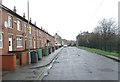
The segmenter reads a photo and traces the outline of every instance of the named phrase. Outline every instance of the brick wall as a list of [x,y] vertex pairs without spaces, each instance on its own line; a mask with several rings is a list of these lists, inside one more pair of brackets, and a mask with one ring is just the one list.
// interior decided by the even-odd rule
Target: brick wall
[[[27,24],[27,22],[19,17],[18,17],[3,9],[2,12],[2,18],[3,16],[2,20],[1,24],[2,22],[2,30],[1,28],[3,35],[3,47],[4,48],[0,49],[0,51],[4,52],[1,54],[7,54],[9,50],[9,35],[12,35],[12,44],[13,42],[12,50],[15,51],[21,51],[27,49],[28,49],[28,32],[27,27],[29,26],[24,27],[26,26],[23,24]],[[47,41],[48,39],[51,43],[53,47],[55,43],[55,42],[54,38],[47,33],[43,30],[36,26],[30,22],[30,26],[32,27],[32,34],[31,32],[30,37],[32,40],[32,46],[31,44],[30,48],[33,49],[35,48],[33,47],[36,46],[36,48],[44,47],[47,46]],[[5,28],[4,26],[4,22],[6,21],[7,23],[8,19],[8,15],[12,16],[12,28]],[[18,36],[22,37],[22,47],[18,48],[17,45],[17,41],[16,37]],[[17,30],[17,22],[18,18],[21,22],[21,24],[22,30],[20,31]],[[34,45],[34,41],[35,41],[35,45]],[[25,30],[26,27],[26,32]]]

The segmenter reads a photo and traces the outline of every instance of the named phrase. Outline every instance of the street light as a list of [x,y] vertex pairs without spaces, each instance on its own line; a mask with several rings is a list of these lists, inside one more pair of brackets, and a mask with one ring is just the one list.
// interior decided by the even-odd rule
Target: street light
[[29,38],[30,34],[29,36],[30,31],[29,18],[29,0],[27,2],[27,4],[28,16],[28,63],[31,64],[31,60],[30,53],[30,43]]

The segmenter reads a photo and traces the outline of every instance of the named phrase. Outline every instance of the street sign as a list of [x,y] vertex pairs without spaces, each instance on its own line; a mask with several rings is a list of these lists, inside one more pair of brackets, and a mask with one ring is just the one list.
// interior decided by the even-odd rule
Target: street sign
[[30,33],[30,28],[28,26],[27,31],[28,29],[28,33]]

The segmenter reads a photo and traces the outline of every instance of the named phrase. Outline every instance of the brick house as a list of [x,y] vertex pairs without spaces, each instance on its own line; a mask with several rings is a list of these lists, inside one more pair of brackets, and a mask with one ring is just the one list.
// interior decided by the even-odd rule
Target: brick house
[[[0,30],[0,52],[1,50],[2,54],[6,54],[11,51],[21,51],[27,49],[28,49],[28,28],[27,23],[29,22],[25,19],[25,15],[24,13],[23,17],[17,14],[16,12],[16,8],[14,7],[13,11],[2,5],[2,8],[0,10],[0,15],[2,20],[0,25],[1,25]],[[50,35],[50,34],[36,26],[36,24],[31,23],[31,18],[30,20],[30,49],[34,49],[47,46],[47,41],[51,42],[53,46],[55,46],[54,43],[54,37]]]
[[[23,51],[28,49],[28,19],[27,21],[25,17],[25,13],[24,12],[23,16],[21,16],[16,13],[16,7],[14,7],[13,11],[3,5],[0,5],[0,56],[1,54],[0,59],[0,63],[1,61],[1,56],[15,51],[15,52],[18,51]],[[51,45],[51,47],[55,47],[55,40],[54,36],[51,35],[47,32],[37,26],[36,27],[36,23],[33,24],[31,18],[30,19],[30,23],[29,21],[30,26],[29,33],[29,41],[30,49],[35,49],[47,46],[49,46],[50,43]]]
[[61,35],[60,37],[57,33],[54,35],[55,39],[55,45],[58,46],[62,46],[62,40]]

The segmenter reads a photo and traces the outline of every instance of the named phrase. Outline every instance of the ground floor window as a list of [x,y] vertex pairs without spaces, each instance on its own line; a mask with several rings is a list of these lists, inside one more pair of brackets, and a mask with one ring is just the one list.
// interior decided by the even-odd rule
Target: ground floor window
[[17,48],[23,47],[22,46],[22,37],[17,36]]
[[3,48],[3,35],[4,34],[0,33],[0,48]]

